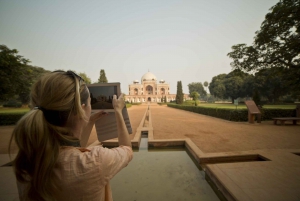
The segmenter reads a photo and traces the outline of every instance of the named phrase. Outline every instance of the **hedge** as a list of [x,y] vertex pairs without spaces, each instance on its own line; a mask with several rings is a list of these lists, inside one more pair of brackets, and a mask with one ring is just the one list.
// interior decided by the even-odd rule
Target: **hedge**
[[0,113],[0,125],[12,125],[16,124],[19,119],[25,114],[27,113]]
[[[180,105],[167,103],[168,107],[171,107],[188,111],[215,117],[231,121],[238,121],[236,122],[243,121],[248,121],[248,113],[247,109],[242,109],[234,110],[236,109],[214,108],[209,108],[198,106],[194,106]],[[272,118],[277,117],[292,117],[296,116],[296,110],[294,109],[262,109],[262,115],[261,120],[272,120]],[[0,113],[0,125],[12,125],[16,124],[19,119],[26,113]],[[130,107],[128,103],[126,107]]]
[[[237,109],[216,108],[210,108],[198,106],[191,106],[172,104],[167,104],[168,106],[173,108],[180,109],[197,113],[210,116],[232,121],[240,122],[243,121],[243,122],[248,121],[248,110],[246,109],[241,109],[235,110]],[[261,120],[272,120],[272,118],[279,117],[292,117],[296,116],[296,110],[294,109],[262,109],[261,114],[262,112]]]
[[[22,112],[20,113],[0,113],[0,125],[15,125],[21,117],[25,114],[27,113]],[[126,104],[126,108],[128,108],[132,106],[132,104]]]

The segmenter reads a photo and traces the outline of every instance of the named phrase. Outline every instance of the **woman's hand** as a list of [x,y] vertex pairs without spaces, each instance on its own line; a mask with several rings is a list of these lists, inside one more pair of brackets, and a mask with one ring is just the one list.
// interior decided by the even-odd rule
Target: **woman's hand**
[[104,116],[108,115],[108,113],[104,111],[100,111],[100,112],[95,113],[90,116],[89,123],[90,123],[94,124],[97,120]]
[[113,101],[112,101],[114,109],[115,109],[115,111],[121,112],[122,110],[125,106],[125,102],[123,96],[123,94],[121,94],[117,100],[116,95],[113,96]]

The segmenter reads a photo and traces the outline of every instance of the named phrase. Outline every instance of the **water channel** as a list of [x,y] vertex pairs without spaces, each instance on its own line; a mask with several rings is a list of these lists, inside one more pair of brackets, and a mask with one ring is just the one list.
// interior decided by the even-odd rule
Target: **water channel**
[[166,201],[170,200],[175,201],[215,201],[220,200],[209,184],[205,179],[205,173],[197,167],[191,158],[183,147],[165,149],[148,149],[148,141],[147,134],[143,134],[141,139],[140,148],[134,151],[134,157],[130,164],[115,176],[111,181],[111,185],[114,201]]

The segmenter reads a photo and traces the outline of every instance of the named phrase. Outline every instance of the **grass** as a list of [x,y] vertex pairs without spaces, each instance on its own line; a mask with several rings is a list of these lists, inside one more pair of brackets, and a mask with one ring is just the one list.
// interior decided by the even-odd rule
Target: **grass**
[[[238,109],[247,109],[246,105],[244,104],[239,104],[236,108],[236,105],[227,103],[198,103],[199,108],[200,107],[215,108]],[[296,107],[295,103],[290,105],[264,105],[263,108],[268,109],[295,109]]]
[[[25,113],[29,111],[31,109],[26,106],[19,108],[14,108],[4,107],[0,106],[0,114],[9,113]],[[128,108],[132,106],[132,104],[126,104],[127,109]]]
[[0,107],[0,114],[9,113],[25,113],[29,111],[30,109],[28,107],[14,108]]
[[[200,107],[217,108],[236,109],[236,107],[234,104],[222,103],[198,103],[199,108]],[[7,113],[25,113],[29,111],[29,107],[13,108],[0,107],[0,114]],[[270,109],[295,109],[296,107],[296,105],[264,105],[263,108]],[[246,109],[247,109],[246,105],[242,104],[238,104],[237,109]],[[129,104],[128,103],[127,108],[131,106],[131,104]]]

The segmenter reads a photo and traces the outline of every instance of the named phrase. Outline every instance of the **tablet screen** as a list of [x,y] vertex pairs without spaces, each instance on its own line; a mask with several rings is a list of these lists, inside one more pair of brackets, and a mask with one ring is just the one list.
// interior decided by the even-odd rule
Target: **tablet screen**
[[88,87],[90,92],[91,102],[91,106],[92,110],[101,109],[113,109],[112,101],[113,97],[113,95],[118,95],[118,93],[117,86],[96,86],[92,87]]

